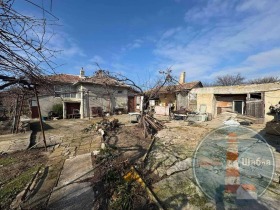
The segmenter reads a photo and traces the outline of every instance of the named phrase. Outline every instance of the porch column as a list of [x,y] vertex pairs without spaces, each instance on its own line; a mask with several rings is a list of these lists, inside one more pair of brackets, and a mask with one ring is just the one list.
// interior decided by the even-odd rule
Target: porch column
[[66,116],[66,105],[64,101],[62,101],[63,107],[63,119],[64,119],[68,118]]
[[84,93],[82,87],[81,88],[81,100],[80,109],[80,113],[81,117],[79,118],[83,119],[84,117]]

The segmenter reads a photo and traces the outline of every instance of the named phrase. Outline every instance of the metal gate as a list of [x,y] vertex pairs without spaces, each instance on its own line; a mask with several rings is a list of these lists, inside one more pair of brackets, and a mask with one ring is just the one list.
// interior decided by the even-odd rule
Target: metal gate
[[250,101],[246,101],[246,115],[251,116],[258,118],[264,118],[264,104],[263,100],[254,100]]

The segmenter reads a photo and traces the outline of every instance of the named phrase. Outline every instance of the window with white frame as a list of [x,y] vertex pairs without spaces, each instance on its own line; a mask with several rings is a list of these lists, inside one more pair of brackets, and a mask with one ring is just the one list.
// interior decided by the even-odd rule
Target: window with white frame
[[73,86],[69,85],[57,85],[54,87],[55,97],[70,98],[76,98],[77,95],[76,90]]

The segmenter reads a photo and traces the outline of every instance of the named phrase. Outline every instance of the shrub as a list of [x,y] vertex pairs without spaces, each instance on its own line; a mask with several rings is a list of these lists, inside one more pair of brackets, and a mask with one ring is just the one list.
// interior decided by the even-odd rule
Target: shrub
[[63,105],[61,104],[54,104],[52,108],[52,111],[58,115],[60,117],[64,116],[63,115]]

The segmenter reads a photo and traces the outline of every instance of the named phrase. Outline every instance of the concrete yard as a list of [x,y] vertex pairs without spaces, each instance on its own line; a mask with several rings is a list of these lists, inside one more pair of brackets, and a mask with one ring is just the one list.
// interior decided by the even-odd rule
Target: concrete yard
[[0,135],[0,154],[3,153],[10,153],[21,150],[26,150],[29,146],[30,145],[31,131],[27,131],[29,132],[18,134],[10,134]]
[[[194,165],[193,158],[200,143],[208,134],[223,126],[223,122],[230,119],[241,122],[237,115],[232,113],[227,113],[219,116],[211,121],[195,123],[178,120],[169,121],[166,116],[154,116],[158,119],[163,121],[166,127],[157,133],[154,142],[151,146],[152,141],[149,137],[144,140],[142,130],[129,121],[129,115],[115,115],[121,124],[121,128],[116,131],[110,131],[110,138],[106,140],[110,149],[109,153],[102,153],[101,146],[103,141],[100,135],[92,125],[100,122],[103,118],[85,119],[57,120],[45,122],[45,133],[48,147],[47,160],[34,180],[30,191],[25,198],[21,200],[20,206],[25,209],[45,208],[50,209],[96,209],[96,202],[100,188],[96,188],[105,169],[109,167],[121,167],[117,164],[130,164],[135,165],[145,182],[153,192],[158,200],[154,201],[148,194],[142,203],[158,202],[164,209],[215,209],[220,207],[228,209],[228,202],[222,204],[206,196],[202,191],[194,174]],[[273,152],[275,160],[275,169],[272,180],[263,195],[259,196],[251,206],[266,209],[278,209],[280,197],[279,185],[280,167],[280,137],[266,134],[264,124],[250,124],[246,127],[255,131],[268,141],[269,147]],[[41,130],[37,129],[35,133],[26,133],[22,135],[9,135],[1,136],[0,143],[1,151],[7,152],[27,149],[31,140],[34,151],[44,147]],[[113,205],[109,203],[116,199],[117,194],[112,192],[111,199],[106,204],[108,208]],[[243,135],[239,140],[246,139]],[[150,152],[146,154],[151,145]],[[102,157],[101,163],[98,157]],[[157,206],[149,209],[157,209]],[[144,206],[149,204],[140,204]],[[6,204],[4,208],[8,209]]]

